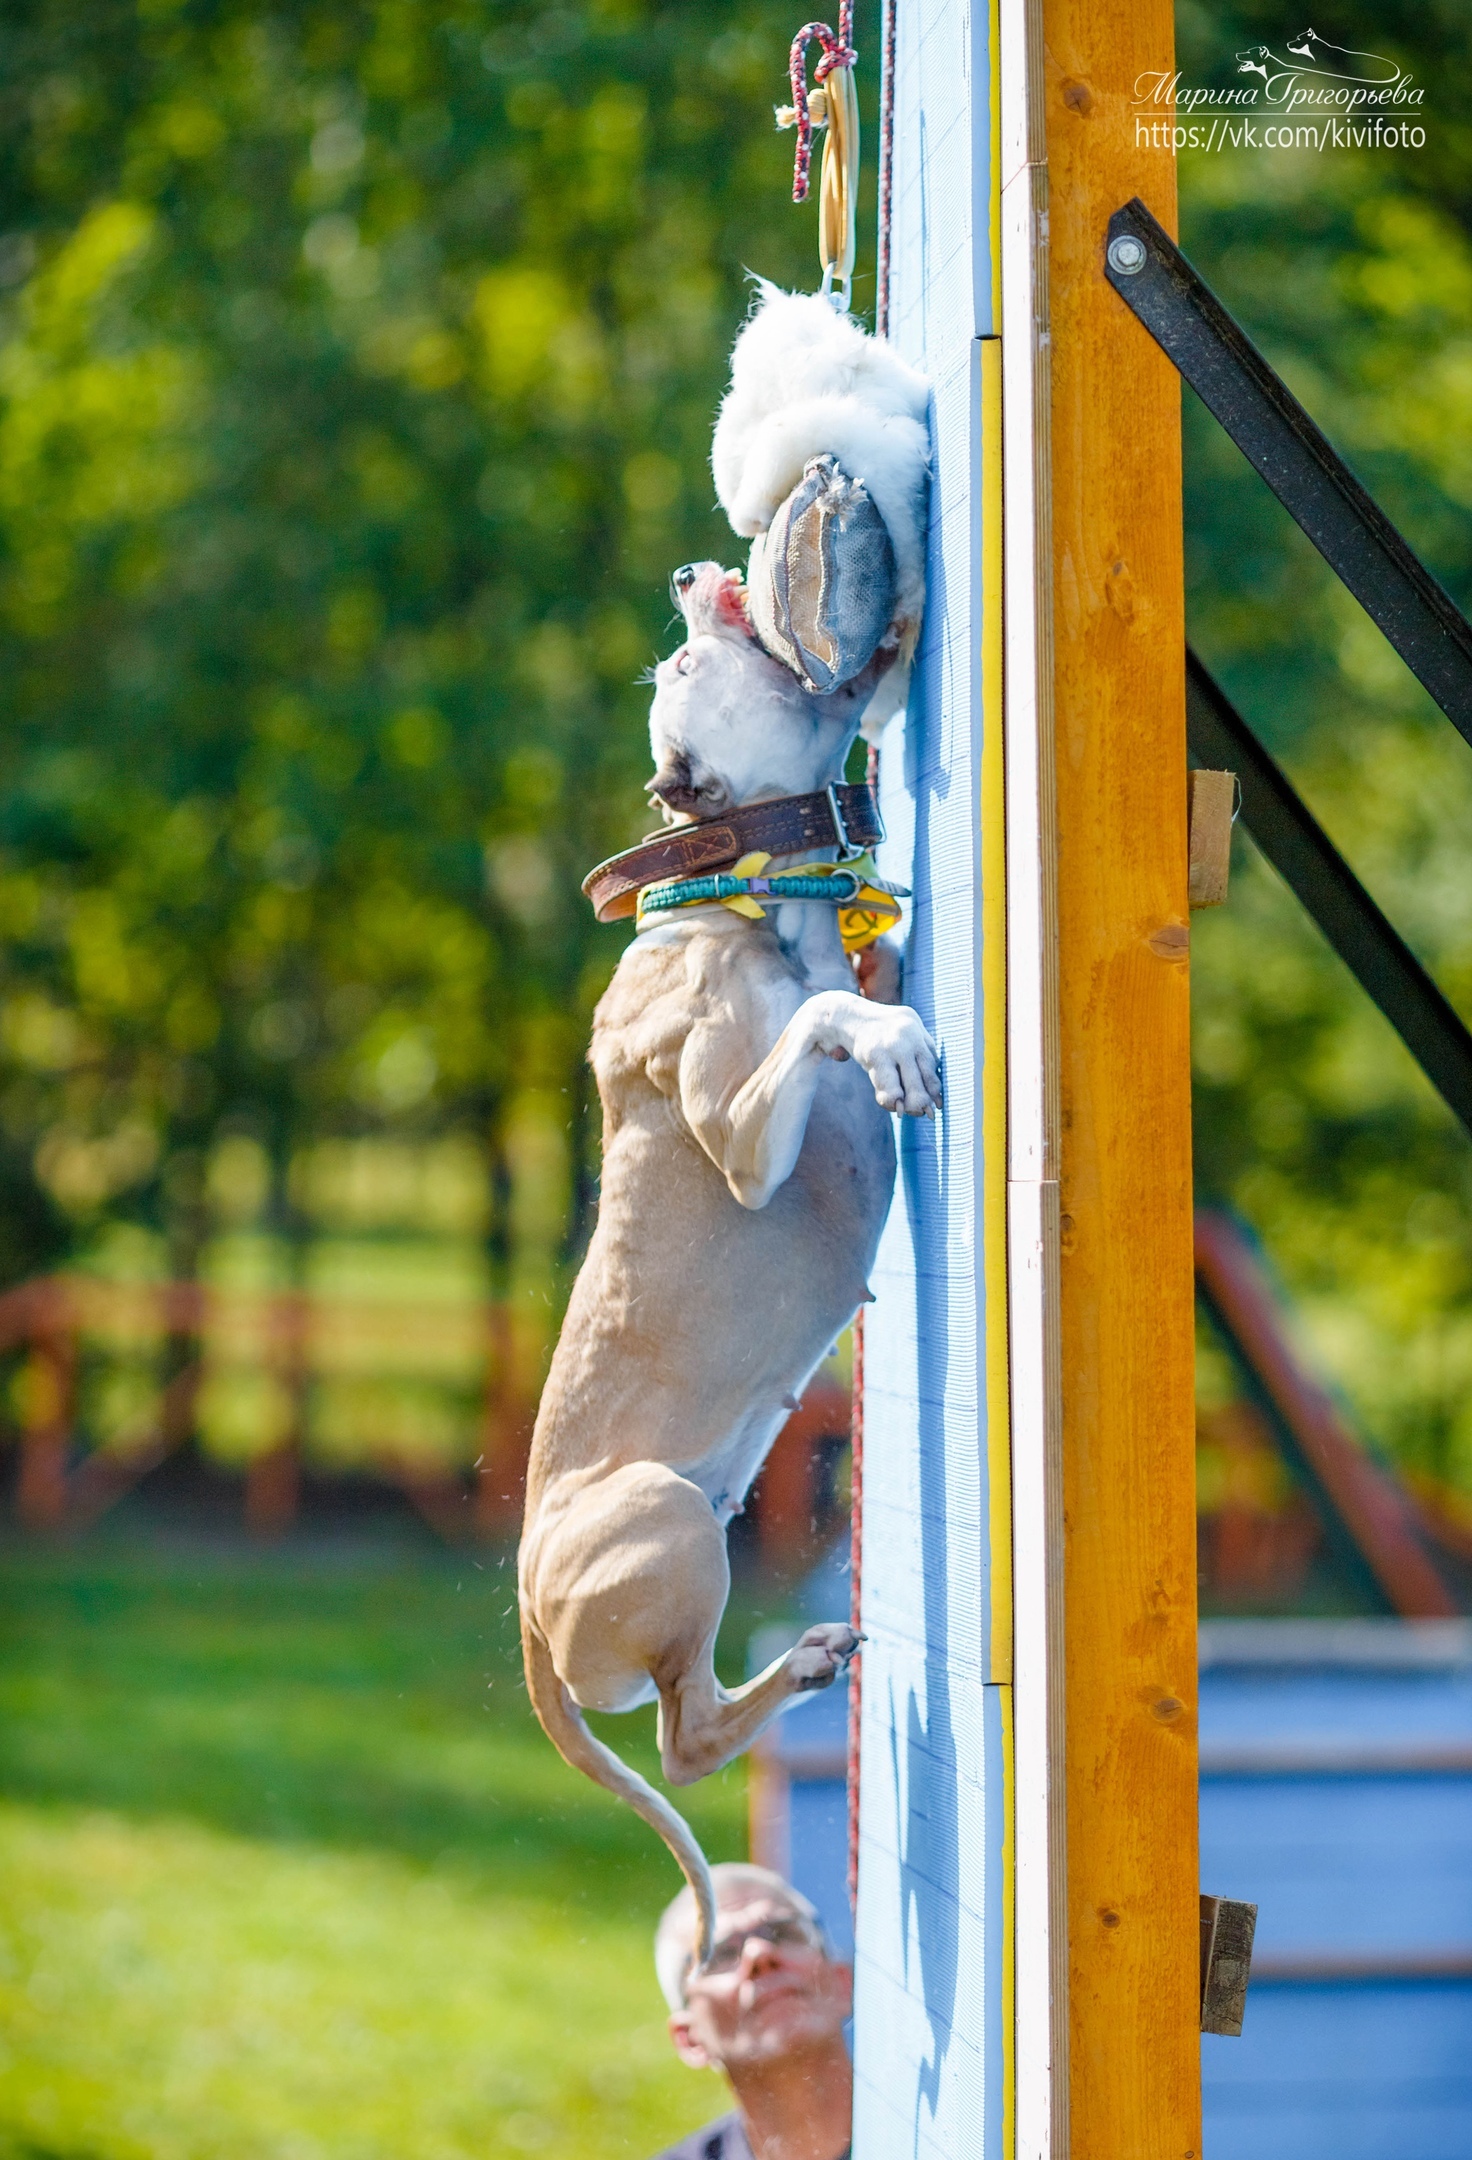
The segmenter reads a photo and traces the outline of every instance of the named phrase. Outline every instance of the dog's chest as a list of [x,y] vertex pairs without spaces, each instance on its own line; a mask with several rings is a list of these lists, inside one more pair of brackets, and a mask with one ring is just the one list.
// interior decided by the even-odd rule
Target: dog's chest
[[895,1162],[892,1118],[875,1101],[872,1084],[857,1064],[828,1062],[821,1072],[797,1166],[789,1183],[793,1206],[810,1210],[825,1229],[851,1239],[862,1249],[877,1235],[893,1189]]
[[834,982],[823,967],[799,969],[771,931],[734,921],[729,929],[653,945],[644,939],[626,953],[595,1017],[592,1057],[604,1113],[605,1201],[635,1236],[649,1229],[648,1211],[721,1249],[736,1268],[769,1269],[777,1245],[793,1267],[814,1266],[825,1283],[840,1280],[859,1296],[894,1185],[892,1119],[876,1103],[872,1083],[855,1062],[825,1061],[821,1066],[794,1172],[755,1213],[731,1198],[723,1175],[686,1126],[680,1100],[680,1066],[694,1030],[717,1028],[727,1049],[740,1051],[731,1073],[733,1095],[813,991],[853,983],[839,948]]

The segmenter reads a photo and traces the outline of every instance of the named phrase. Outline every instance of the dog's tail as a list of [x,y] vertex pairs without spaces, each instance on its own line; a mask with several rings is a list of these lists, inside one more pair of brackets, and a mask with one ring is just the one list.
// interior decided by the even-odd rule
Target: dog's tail
[[664,1797],[592,1734],[556,1671],[550,1648],[533,1622],[522,1616],[524,1662],[529,1696],[544,1731],[567,1763],[625,1801],[663,1839],[686,1877],[696,1901],[698,1921],[695,1963],[703,1965],[715,1937],[715,1896],[708,1863],[689,1825]]

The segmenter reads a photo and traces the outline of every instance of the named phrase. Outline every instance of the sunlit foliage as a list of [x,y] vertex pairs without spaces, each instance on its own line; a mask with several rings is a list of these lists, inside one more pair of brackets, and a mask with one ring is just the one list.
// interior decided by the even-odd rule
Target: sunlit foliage
[[[212,1198],[220,1149],[243,1136],[267,1165],[255,1223],[286,1242],[320,1234],[291,1165],[337,1139],[419,1144],[463,1133],[490,1151],[489,1278],[505,1281],[515,1202],[514,1131],[561,1129],[556,1252],[575,1252],[597,1159],[580,1046],[620,937],[593,927],[575,888],[584,868],[641,827],[643,669],[668,633],[664,579],[682,558],[735,551],[711,504],[707,433],[747,268],[811,283],[812,219],[785,203],[789,146],[770,126],[794,19],[770,5],[659,11],[631,0],[537,10],[442,0],[372,5],[35,4],[14,14],[0,56],[0,643],[8,724],[0,741],[0,1263],[12,1280],[132,1226],[181,1274],[227,1229]],[[1376,1436],[1427,1471],[1472,1484],[1472,1248],[1466,1142],[1284,893],[1244,848],[1231,907],[1195,927],[1200,1184],[1254,1222],[1305,1309],[1313,1343]],[[1465,8],[1348,0],[1333,35],[1404,59],[1427,85],[1427,149],[1372,157],[1254,152],[1182,163],[1183,228],[1188,248],[1457,595],[1472,599],[1472,125],[1458,108],[1472,53]],[[1191,633],[1454,998],[1472,1001],[1472,913],[1460,842],[1472,801],[1468,755],[1262,489],[1187,398]],[[1275,0],[1181,9],[1182,70],[1230,78],[1235,50],[1283,30]],[[874,96],[874,9],[859,15],[865,97]]]
[[637,677],[666,637],[671,567],[723,544],[704,460],[726,344],[745,304],[744,267],[805,276],[811,222],[783,208],[788,152],[770,125],[791,25],[771,7],[662,13],[636,3],[534,11],[464,5],[125,5],[28,8],[0,52],[0,634],[8,720],[0,753],[0,1028],[7,1271],[22,1275],[119,1213],[161,1227],[186,1272],[198,1246],[207,1159],[223,1133],[246,1130],[266,1147],[281,1215],[293,1154],[329,1133],[428,1133],[454,1122],[494,1136],[519,1086],[563,1092],[573,1148],[589,1160],[578,1067],[589,1009],[620,942],[592,926],[576,882],[589,863],[639,830],[645,761]]
[[[1274,875],[1243,842],[1229,907],[1194,921],[1197,1188],[1233,1202],[1256,1228],[1301,1307],[1307,1345],[1374,1437],[1418,1471],[1472,1490],[1472,1144]],[[1181,173],[1183,244],[1463,608],[1472,605],[1472,146],[1463,97],[1471,34],[1464,8],[1341,7],[1331,35],[1344,44],[1399,56],[1426,87],[1427,148],[1382,155],[1249,152],[1184,160]],[[1472,755],[1232,447],[1187,393],[1188,626],[1195,643],[1299,784],[1335,840],[1464,1015],[1472,1018],[1472,885],[1466,866],[1472,815]],[[1181,65],[1190,80],[1230,80],[1233,50],[1282,35],[1281,10],[1250,5],[1182,12]]]

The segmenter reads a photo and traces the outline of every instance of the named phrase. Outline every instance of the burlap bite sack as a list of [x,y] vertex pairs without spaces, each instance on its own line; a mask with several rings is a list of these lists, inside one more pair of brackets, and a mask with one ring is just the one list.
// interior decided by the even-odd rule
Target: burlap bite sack
[[801,481],[778,509],[767,531],[753,541],[747,575],[747,602],[752,625],[761,644],[815,693],[831,692],[861,673],[891,623],[895,605],[896,577],[894,550],[884,521],[861,481],[850,478],[831,454],[808,461]]

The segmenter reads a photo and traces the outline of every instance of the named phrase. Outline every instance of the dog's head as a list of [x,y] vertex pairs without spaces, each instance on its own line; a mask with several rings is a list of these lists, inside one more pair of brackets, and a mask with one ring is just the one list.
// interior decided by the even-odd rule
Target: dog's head
[[656,770],[648,792],[679,819],[714,816],[741,803],[816,790],[842,778],[844,759],[882,668],[872,666],[830,696],[815,696],[759,645],[748,622],[740,573],[706,561],[675,572],[670,589],[687,625],[685,642],[655,669],[649,732]]

